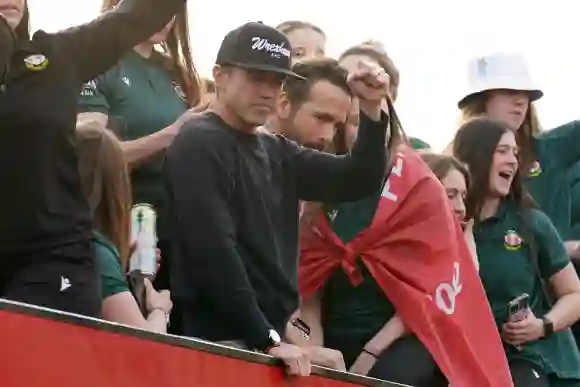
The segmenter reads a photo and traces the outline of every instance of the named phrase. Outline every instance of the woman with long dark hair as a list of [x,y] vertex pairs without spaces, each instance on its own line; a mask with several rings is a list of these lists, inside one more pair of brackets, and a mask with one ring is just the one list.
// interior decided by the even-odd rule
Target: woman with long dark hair
[[580,357],[569,328],[580,316],[580,282],[557,231],[548,217],[536,208],[533,202],[525,193],[520,176],[519,146],[516,142],[516,134],[503,123],[480,118],[468,122],[461,127],[455,136],[453,147],[454,155],[468,166],[471,176],[471,183],[466,202],[467,216],[474,219],[474,233],[480,267],[480,275],[498,328],[501,333],[515,386],[533,387],[538,386],[580,386]]
[[430,152],[421,152],[421,159],[426,163],[441,183],[445,189],[448,200],[458,220],[462,225],[466,241],[475,265],[478,266],[477,254],[473,234],[473,219],[467,219],[466,214],[465,200],[466,198],[470,180],[469,173],[466,167],[454,157]]
[[26,0],[0,0],[0,16],[16,34],[16,45],[10,60],[9,68],[0,82],[0,167],[0,184],[3,188],[0,197],[0,262],[2,269],[0,276],[0,297],[92,316],[100,315],[101,303],[92,243],[92,223],[88,205],[81,188],[75,145],[75,129],[78,93],[84,83],[109,69],[132,47],[163,28],[185,3],[185,0],[124,0],[115,10],[104,14],[93,22],[52,34],[40,31],[31,36],[29,32],[29,14]]

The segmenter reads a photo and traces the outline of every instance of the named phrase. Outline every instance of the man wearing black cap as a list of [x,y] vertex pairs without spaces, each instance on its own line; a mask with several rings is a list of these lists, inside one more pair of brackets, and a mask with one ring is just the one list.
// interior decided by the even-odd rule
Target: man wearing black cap
[[338,156],[304,148],[280,136],[256,131],[274,111],[283,81],[287,77],[301,77],[291,71],[290,43],[282,33],[261,23],[248,23],[227,34],[222,43],[213,72],[217,94],[213,111],[186,124],[168,151],[165,166],[169,212],[173,225],[171,280],[174,303],[178,309],[182,334],[214,341],[240,340],[246,347],[268,353],[283,360],[291,374],[307,375],[310,371],[310,363],[304,351],[298,347],[282,342],[278,332],[284,332],[288,319],[298,307],[297,277],[299,200],[331,202],[360,200],[378,190],[384,177],[386,158],[384,147],[388,117],[381,111],[381,104],[388,92],[388,76],[377,66],[362,63],[356,73],[348,75],[351,97],[355,95],[360,99],[361,113],[358,139],[350,155]]

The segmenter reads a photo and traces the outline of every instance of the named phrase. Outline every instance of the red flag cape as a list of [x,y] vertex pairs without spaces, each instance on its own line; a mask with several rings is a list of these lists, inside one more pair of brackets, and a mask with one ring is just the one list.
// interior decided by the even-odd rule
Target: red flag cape
[[343,268],[355,286],[363,280],[355,262],[358,256],[395,307],[404,324],[424,343],[453,387],[513,387],[505,354],[484,290],[464,239],[463,233],[450,207],[443,187],[417,154],[406,146],[399,148],[390,177],[383,190],[372,224],[345,246],[332,230],[322,214],[317,226],[301,232],[300,289],[303,297],[310,297],[324,284],[334,270]]

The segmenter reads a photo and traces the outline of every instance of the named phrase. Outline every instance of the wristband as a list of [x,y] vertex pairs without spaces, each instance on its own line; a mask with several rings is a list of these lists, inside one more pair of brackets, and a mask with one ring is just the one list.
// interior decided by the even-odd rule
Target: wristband
[[373,357],[378,360],[379,356],[373,353],[374,352],[369,351],[364,348],[363,347],[362,352],[370,355]]

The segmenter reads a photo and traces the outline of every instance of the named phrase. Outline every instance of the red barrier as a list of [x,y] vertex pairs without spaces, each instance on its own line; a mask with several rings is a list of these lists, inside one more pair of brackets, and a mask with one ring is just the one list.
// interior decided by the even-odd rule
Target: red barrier
[[191,340],[164,335],[159,335],[79,317],[12,303],[0,302],[0,387],[217,387],[264,387],[268,386],[317,387],[346,387],[358,385],[389,386],[394,384],[318,369],[319,373],[335,374],[334,378],[316,375],[305,378],[287,378],[280,367],[269,363],[273,361],[266,356],[228,348],[197,340]]

